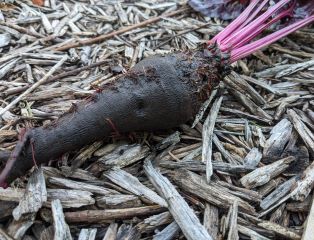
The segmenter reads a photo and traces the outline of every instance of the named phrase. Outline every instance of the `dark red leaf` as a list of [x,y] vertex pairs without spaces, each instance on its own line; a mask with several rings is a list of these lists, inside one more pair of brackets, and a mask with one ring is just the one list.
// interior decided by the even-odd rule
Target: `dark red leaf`
[[299,19],[304,19],[304,18],[313,14],[314,14],[314,1],[312,0],[298,0],[298,4],[295,10],[294,18]]
[[225,20],[231,20],[237,17],[245,8],[246,7],[249,0],[241,0],[237,1],[233,0],[191,0],[187,3],[195,10],[200,12],[204,15],[209,17],[218,18]]
[[[233,20],[243,11],[250,1],[248,0],[189,0],[189,5],[195,10],[200,12],[204,15],[208,17],[214,17],[219,18],[223,20]],[[314,14],[314,0],[296,0],[297,3],[294,11],[294,15],[290,18],[289,22],[294,22],[297,20],[303,19],[310,15]]]

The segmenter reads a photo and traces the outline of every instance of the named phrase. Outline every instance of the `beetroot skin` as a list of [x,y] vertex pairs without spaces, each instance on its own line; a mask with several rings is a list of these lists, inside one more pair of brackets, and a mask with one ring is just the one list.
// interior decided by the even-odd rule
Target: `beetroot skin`
[[163,56],[154,56],[143,60],[137,64],[124,75],[109,86],[104,86],[104,90],[100,93],[95,93],[91,101],[83,101],[54,123],[49,126],[36,128],[28,130],[11,155],[0,176],[0,186],[5,187],[17,178],[24,175],[34,164],[34,160],[39,164],[46,163],[61,156],[65,153],[82,147],[95,141],[107,138],[115,131],[122,133],[137,131],[152,131],[172,128],[186,122],[195,116],[204,100],[208,98],[212,89],[221,80],[221,72],[217,61],[205,56],[202,50],[193,52],[174,53]]

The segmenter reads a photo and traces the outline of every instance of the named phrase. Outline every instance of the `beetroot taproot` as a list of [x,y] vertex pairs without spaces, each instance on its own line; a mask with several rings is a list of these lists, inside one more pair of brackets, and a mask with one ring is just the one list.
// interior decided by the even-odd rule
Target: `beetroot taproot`
[[35,163],[40,164],[59,157],[65,153],[79,148],[85,145],[110,136],[112,132],[118,131],[122,133],[133,131],[151,131],[172,128],[184,123],[195,115],[203,102],[208,96],[213,88],[219,81],[221,75],[215,61],[206,57],[202,51],[197,52],[175,53],[164,56],[155,56],[145,59],[137,64],[123,76],[117,80],[113,85],[105,87],[101,93],[95,93],[94,97],[78,105],[54,123],[49,126],[36,128],[28,130],[20,140],[20,146],[16,148],[16,152],[8,161],[0,177],[0,185],[4,187],[18,177],[24,175]]

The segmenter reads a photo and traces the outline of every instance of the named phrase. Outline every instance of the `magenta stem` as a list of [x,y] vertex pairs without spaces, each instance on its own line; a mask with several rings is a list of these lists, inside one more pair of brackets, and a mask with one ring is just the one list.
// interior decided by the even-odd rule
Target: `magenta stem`
[[267,23],[263,24],[262,25],[258,27],[247,36],[246,36],[236,44],[234,44],[233,48],[235,49],[241,47],[252,40],[254,38],[264,30],[266,29],[273,24],[283,18],[287,16],[291,15],[291,14],[293,10],[294,9],[290,8],[289,9],[281,13],[277,16],[271,20]]
[[210,41],[209,40],[209,44],[211,44],[215,42],[219,43],[231,34],[236,30],[238,29],[238,27],[242,25],[250,15],[250,14],[252,11],[261,0],[252,0],[248,7],[231,23],[223,30],[219,33]]
[[254,52],[278,40],[281,38],[286,36],[291,33],[297,30],[314,21],[314,16],[311,16],[303,20],[297,22],[291,25],[280,30],[265,37],[249,44],[233,50],[231,52],[231,62],[234,62],[249,55]]
[[[272,7],[270,8],[264,13],[246,26],[231,35],[230,36],[230,37],[223,41],[220,45],[222,51],[230,50],[234,48],[234,46],[241,42],[244,44],[243,39],[247,38],[249,35],[251,39],[258,35],[260,32],[268,26],[268,25],[264,23],[274,14],[277,12],[287,4],[292,1],[290,0],[282,0],[276,4]],[[280,18],[275,18],[280,21]],[[261,29],[260,28],[261,26],[265,27]]]

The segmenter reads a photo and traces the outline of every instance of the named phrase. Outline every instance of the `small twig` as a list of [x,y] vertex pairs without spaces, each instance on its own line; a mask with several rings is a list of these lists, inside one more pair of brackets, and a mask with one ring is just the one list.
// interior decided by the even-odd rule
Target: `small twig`
[[1,116],[7,111],[10,109],[27,95],[37,88],[39,86],[43,84],[49,77],[50,76],[66,61],[68,57],[65,55],[61,60],[52,67],[46,75],[37,82],[34,84],[23,93],[20,95],[4,108],[0,111],[0,116]]
[[[171,36],[158,39],[159,40],[166,39],[166,40],[162,42],[152,49],[155,50],[159,48],[167,43],[176,37],[178,37],[182,35],[184,35],[193,31],[195,31],[203,28],[211,24],[212,23],[204,23],[206,24],[202,24],[202,25],[195,28],[189,29],[181,32],[177,34],[171,35]],[[149,40],[151,41],[155,40],[153,39],[154,40]]]
[[164,18],[173,16],[184,12],[190,9],[191,8],[185,7],[184,8],[171,12],[158,16],[154,17],[139,23],[114,31],[108,34],[101,35],[97,37],[85,40],[80,41],[75,43],[70,43],[55,49],[54,50],[58,51],[62,51],[67,50],[71,48],[75,48],[77,47],[89,45],[103,41],[109,39],[113,37],[129,31],[138,28],[143,27],[150,24],[154,23]]
[[39,38],[45,37],[45,36],[34,31],[34,32],[31,31],[23,27],[7,22],[1,21],[0,24],[1,25],[14,29],[22,33],[24,33],[31,36]]

